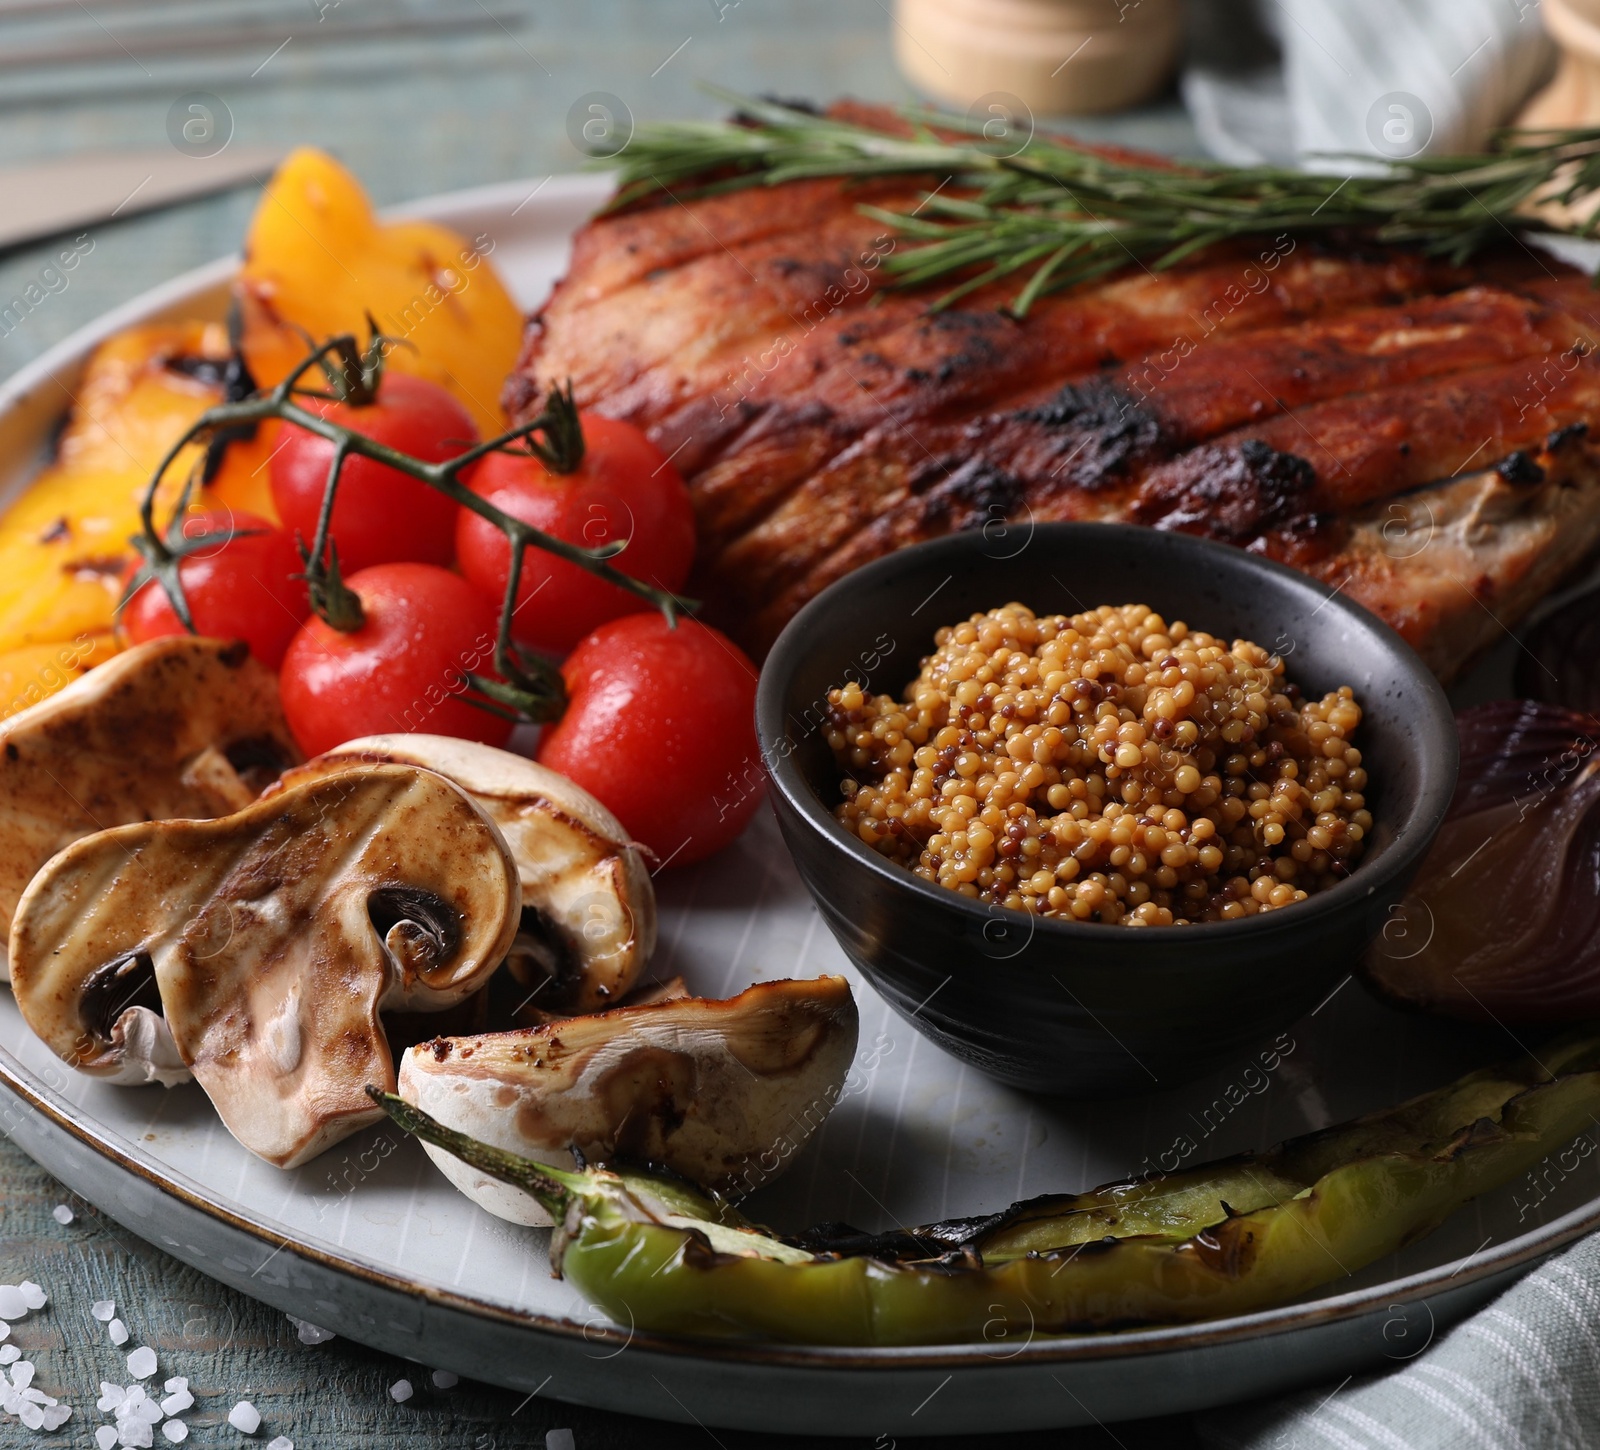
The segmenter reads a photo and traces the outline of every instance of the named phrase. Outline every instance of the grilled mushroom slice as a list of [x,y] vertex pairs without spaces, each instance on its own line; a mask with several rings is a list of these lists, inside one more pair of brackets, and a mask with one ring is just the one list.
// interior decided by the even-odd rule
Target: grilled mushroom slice
[[468,792],[502,831],[516,860],[522,889],[522,923],[510,959],[511,969],[525,985],[534,1006],[555,1013],[587,1013],[614,1006],[631,990],[655,946],[656,918],[653,891],[643,856],[608,809],[567,778],[518,755],[488,746],[443,736],[394,734],[355,739],[285,775],[284,784],[362,764],[401,763],[435,770]]
[[[301,758],[281,715],[275,675],[251,658],[244,644],[184,635],[155,640],[121,653],[50,698],[0,724],[0,931],[8,927],[21,895],[38,868],[67,844],[90,833],[125,823],[175,817],[210,818],[238,810],[283,768]],[[0,980],[9,974],[0,956]]]
[[[494,1146],[551,1164],[570,1165],[572,1149],[589,1162],[622,1160],[663,1166],[719,1194],[736,1198],[777,1177],[833,1107],[855,1052],[859,1018],[848,983],[839,976],[806,981],[782,980],[759,984],[728,1000],[677,998],[549,1023],[534,1029],[434,1040],[413,1048],[401,1059],[399,1094],[443,1123]],[[454,1184],[488,1211],[518,1223],[541,1225],[550,1220],[532,1198],[429,1146],[429,1155]]]
[[477,990],[502,960],[517,930],[519,896],[515,866],[499,833],[466,794],[432,772],[388,765],[312,780],[220,819],[160,821],[124,826],[77,841],[49,862],[25,892],[11,930],[15,997],[29,1026],[64,1060],[87,1073],[126,1077],[138,1022],[127,1013],[160,1009],[179,1053],[240,1143],[267,1161],[292,1168],[379,1116],[363,1086],[395,1082],[390,1050],[379,1020],[379,1009],[425,1011],[448,1007]]

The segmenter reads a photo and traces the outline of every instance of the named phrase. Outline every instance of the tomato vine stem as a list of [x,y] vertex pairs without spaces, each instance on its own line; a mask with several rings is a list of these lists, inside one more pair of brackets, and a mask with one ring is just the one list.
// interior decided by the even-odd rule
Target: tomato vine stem
[[[463,471],[490,452],[532,451],[538,457],[551,448],[570,454],[571,393],[554,392],[550,404],[535,418],[439,463],[427,463],[304,407],[297,398],[322,395],[300,385],[309,371],[362,354],[357,338],[346,332],[315,347],[274,387],[242,400],[221,403],[206,411],[170,446],[156,467],[140,503],[141,532],[130,541],[146,562],[122,601],[152,579],[162,586],[184,626],[194,628],[177,567],[185,553],[232,536],[233,530],[188,539],[176,531],[198,480],[191,475],[182,488],[172,529],[164,536],[155,524],[156,499],[164,477],[185,449],[197,441],[272,419],[295,425],[335,445],[316,536],[310,548],[301,545],[316,604],[319,590],[324,594],[318,613],[330,609],[347,622],[330,619],[338,628],[356,629],[340,592],[360,606],[338,575],[337,553],[329,534],[334,497],[343,467],[350,457],[362,457],[414,478],[487,520],[506,536],[511,550],[510,572],[500,612],[493,660],[499,680],[465,673],[468,683],[488,700],[464,696],[476,705],[535,723],[558,718],[567,700],[558,668],[518,647],[511,635],[525,552],[532,547],[564,560],[650,603],[673,625],[696,607],[694,602],[636,579],[606,562],[627,545],[623,540],[588,548],[554,536],[505,512],[460,482]],[[542,446],[532,440],[536,433],[546,437]]]

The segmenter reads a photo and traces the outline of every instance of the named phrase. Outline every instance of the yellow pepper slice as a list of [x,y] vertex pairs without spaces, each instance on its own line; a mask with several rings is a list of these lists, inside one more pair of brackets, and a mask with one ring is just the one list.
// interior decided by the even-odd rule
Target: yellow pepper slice
[[381,222],[356,179],[326,153],[307,148],[291,153],[266,189],[248,233],[238,289],[246,309],[245,353],[256,379],[265,386],[280,381],[305,354],[307,334],[319,342],[345,331],[365,338],[369,313],[383,333],[404,342],[389,353],[389,366],[445,385],[468,408],[485,437],[504,428],[499,392],[519,353],[523,315],[488,261],[496,241],[486,233],[468,239],[431,221]]
[[[165,450],[205,410],[221,399],[220,387],[189,369],[189,363],[225,360],[229,347],[222,327],[196,322],[132,328],[102,344],[91,357],[55,458],[0,521],[0,653],[110,632],[126,566],[133,556],[127,540],[138,529],[140,500]],[[186,449],[164,480],[156,517],[166,520],[184,480],[202,456],[199,447]]]
[[94,666],[111,657],[119,648],[113,636],[103,633],[83,635],[69,641],[27,646],[0,654],[0,721],[53,695]]
[[[434,223],[380,223],[355,178],[325,153],[302,149],[290,155],[265,193],[247,236],[245,264],[236,285],[244,317],[243,351],[258,383],[270,387],[304,356],[308,335],[320,341],[343,330],[365,335],[369,312],[385,334],[404,340],[389,356],[395,369],[434,379],[457,395],[486,434],[500,429],[499,389],[520,348],[522,316],[488,260],[493,237],[464,238]],[[215,369],[192,366],[196,361],[220,364],[230,355],[224,328],[198,322],[134,327],[102,344],[91,358],[54,460],[0,521],[0,654],[111,634],[143,491],[166,449],[208,408],[223,400]],[[211,486],[195,506],[223,506],[276,521],[267,466],[279,428],[269,421],[251,441],[230,443]],[[202,455],[197,446],[185,449],[165,478],[156,517],[164,526],[182,483]],[[48,653],[18,666],[20,680],[48,667]],[[0,676],[0,711],[8,702]]]

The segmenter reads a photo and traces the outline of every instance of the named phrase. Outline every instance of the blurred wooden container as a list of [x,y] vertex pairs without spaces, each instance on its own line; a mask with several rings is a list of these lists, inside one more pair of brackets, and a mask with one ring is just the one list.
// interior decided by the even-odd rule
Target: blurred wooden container
[[921,90],[946,103],[965,109],[981,96],[998,91],[1015,95],[1037,114],[1078,114],[1118,110],[1150,98],[1167,83],[1175,66],[1182,36],[1182,0],[896,0],[894,39],[897,60],[904,74]]
[[1546,28],[1562,50],[1556,74],[1549,84],[1534,98],[1514,122],[1519,127],[1562,128],[1600,125],[1600,0],[1543,0],[1539,10]]

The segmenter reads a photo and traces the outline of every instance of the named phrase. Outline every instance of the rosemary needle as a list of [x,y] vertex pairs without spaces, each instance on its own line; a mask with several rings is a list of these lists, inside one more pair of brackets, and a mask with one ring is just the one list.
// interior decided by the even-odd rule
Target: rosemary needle
[[1020,274],[1024,280],[1010,307],[1020,317],[1038,297],[1106,275],[1135,260],[1160,271],[1215,243],[1252,235],[1359,229],[1386,243],[1407,244],[1458,264],[1509,229],[1591,236],[1600,231],[1600,216],[1581,204],[1600,190],[1600,128],[1502,133],[1489,153],[1374,163],[1371,157],[1349,158],[1358,169],[1347,177],[1270,166],[1246,167],[1106,157],[1038,134],[1019,150],[1014,140],[990,141],[976,122],[923,110],[901,111],[910,133],[900,137],[784,104],[713,91],[738,109],[733,120],[642,123],[624,152],[606,163],[621,170],[614,208],[669,190],[681,198],[818,177],[928,176],[933,183],[912,212],[862,205],[908,243],[885,258],[884,269],[902,285],[954,283],[935,305],[944,306],[993,281]]

